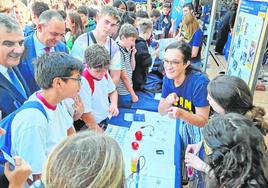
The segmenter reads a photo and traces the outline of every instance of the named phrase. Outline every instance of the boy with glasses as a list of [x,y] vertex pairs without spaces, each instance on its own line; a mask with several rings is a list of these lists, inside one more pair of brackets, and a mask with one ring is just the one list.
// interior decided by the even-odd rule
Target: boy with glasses
[[85,33],[79,36],[74,43],[71,53],[72,56],[77,58],[82,61],[84,60],[84,53],[87,47],[92,45],[94,44],[98,44],[104,46],[107,50],[109,54],[109,59],[111,60],[111,64],[109,68],[112,79],[116,86],[119,82],[119,81],[121,73],[121,66],[120,51],[118,46],[116,42],[112,39],[110,37],[112,34],[117,32],[118,26],[120,19],[118,11],[113,7],[109,6],[103,6],[100,12],[97,16],[97,22],[96,29],[91,32],[87,33]]
[[[47,115],[47,119],[41,111],[35,108],[31,108],[25,109],[16,114],[11,125],[12,133],[11,139],[12,141],[12,145],[11,150],[12,156],[20,156],[28,162],[32,168],[32,172],[34,181],[40,179],[43,165],[46,160],[48,155],[53,147],[62,140],[67,137],[68,133],[74,132],[73,125],[73,119],[69,114],[66,108],[62,102],[64,99],[77,97],[80,89],[81,75],[83,68],[82,63],[74,58],[64,53],[50,52],[52,53],[45,54],[38,58],[34,63],[35,79],[41,90],[36,92],[29,97],[28,101],[36,101],[42,105]],[[28,181],[29,184],[33,183]]]

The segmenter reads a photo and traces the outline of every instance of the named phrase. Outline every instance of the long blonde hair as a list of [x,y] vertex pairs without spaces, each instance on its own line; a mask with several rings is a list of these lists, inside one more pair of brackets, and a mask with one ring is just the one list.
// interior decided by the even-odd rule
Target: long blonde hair
[[50,154],[48,160],[43,177],[43,181],[46,188],[108,188],[106,187],[117,188],[124,187],[125,183],[124,168],[124,163],[121,150],[117,142],[110,137],[104,134],[100,134],[90,131],[84,131],[68,138],[58,145]]
[[185,14],[183,20],[183,31],[184,29],[183,33],[184,39],[187,43],[190,42],[194,34],[199,28],[200,27],[199,23],[195,17],[191,14]]

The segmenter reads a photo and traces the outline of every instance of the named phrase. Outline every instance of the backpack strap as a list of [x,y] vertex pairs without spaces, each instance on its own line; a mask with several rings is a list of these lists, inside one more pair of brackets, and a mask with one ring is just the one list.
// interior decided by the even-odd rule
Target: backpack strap
[[40,102],[34,101],[30,101],[25,103],[17,110],[19,111],[16,111],[16,114],[25,109],[31,108],[35,108],[42,112],[42,113],[46,118],[48,120],[47,114],[43,106]]
[[[96,38],[95,37],[91,31],[89,34],[94,44],[97,44]],[[89,39],[88,41],[88,47],[89,45]]]
[[94,86],[94,82],[93,78],[89,73],[87,68],[85,68],[83,72],[82,73],[82,74],[87,80],[90,86],[92,92],[92,96],[95,88]]
[[[82,73],[83,76],[85,77],[89,84],[92,92],[92,96],[93,94],[95,89],[94,80],[92,76],[93,75],[90,75],[87,68],[85,68]],[[105,77],[108,81],[108,75],[109,74],[105,73]]]
[[[89,46],[89,35],[92,40],[94,44],[98,44],[97,43],[96,39],[92,32],[88,32],[90,33],[87,32],[87,42],[88,45],[86,46]],[[112,58],[112,54],[111,56],[112,52],[111,53],[112,49],[112,40],[110,36],[109,39],[109,44],[110,50],[109,51],[110,59]]]

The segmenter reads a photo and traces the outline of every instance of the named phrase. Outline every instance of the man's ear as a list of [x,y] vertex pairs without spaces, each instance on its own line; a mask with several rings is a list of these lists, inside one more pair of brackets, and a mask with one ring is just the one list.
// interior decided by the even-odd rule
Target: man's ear
[[43,24],[38,24],[37,26],[37,30],[38,32],[42,32],[43,28]]
[[61,87],[62,79],[59,77],[55,77],[52,82],[52,87],[55,88],[60,88]]
[[98,13],[95,18],[96,22],[97,24],[100,19],[101,17]]

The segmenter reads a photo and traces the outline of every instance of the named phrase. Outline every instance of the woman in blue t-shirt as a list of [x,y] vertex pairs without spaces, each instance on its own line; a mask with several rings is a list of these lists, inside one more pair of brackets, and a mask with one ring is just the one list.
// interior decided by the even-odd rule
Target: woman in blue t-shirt
[[179,34],[180,38],[182,39],[190,45],[192,49],[191,57],[191,61],[194,66],[198,68],[202,68],[201,55],[202,46],[203,42],[203,32],[200,27],[199,23],[193,14],[185,14],[183,18],[182,24],[182,28],[180,33]]
[[162,98],[159,103],[158,110],[162,115],[168,114],[172,118],[179,119],[178,123],[183,124],[183,126],[180,126],[180,135],[183,141],[184,150],[188,143],[196,143],[201,140],[200,127],[202,127],[207,123],[210,109],[209,104],[207,100],[207,85],[209,81],[205,74],[198,71],[192,67],[190,62],[191,58],[191,47],[186,43],[182,41],[178,41],[171,44],[166,48],[164,59],[164,66],[166,75],[163,79],[162,94]]

